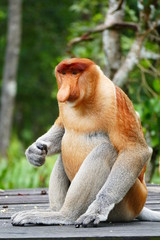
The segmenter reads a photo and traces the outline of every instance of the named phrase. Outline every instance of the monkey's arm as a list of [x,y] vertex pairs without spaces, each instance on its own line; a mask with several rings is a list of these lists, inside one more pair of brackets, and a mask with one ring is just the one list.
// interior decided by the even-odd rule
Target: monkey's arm
[[150,154],[148,149],[136,146],[134,149],[128,149],[120,153],[117,159],[112,168],[107,180],[102,188],[97,195],[95,200],[89,207],[85,214],[82,215],[76,222],[76,226],[78,227],[81,225],[85,226],[92,222],[97,225],[101,221],[107,220],[110,211],[114,208],[115,204],[119,203],[124,197],[135,182],[141,171],[144,165],[149,158]]
[[36,165],[34,166],[39,166],[43,165],[45,161],[45,157],[47,156],[61,152],[61,141],[64,133],[64,129],[62,124],[60,120],[60,118],[58,118],[55,123],[49,130],[49,131],[40,137],[30,146],[28,148],[25,153],[27,158],[31,164]]

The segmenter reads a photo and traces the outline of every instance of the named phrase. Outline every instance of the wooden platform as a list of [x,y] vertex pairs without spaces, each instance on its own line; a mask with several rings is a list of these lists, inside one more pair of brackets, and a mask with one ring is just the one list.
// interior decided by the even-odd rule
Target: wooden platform
[[[10,219],[11,215],[15,212],[27,209],[40,208],[48,208],[48,196],[47,189],[24,189],[20,190],[8,190],[0,193],[0,239],[64,239],[93,239],[97,238],[114,239],[146,239],[144,240],[153,239],[160,239],[160,222],[146,222],[134,221],[130,223],[102,223],[96,228],[78,228],[78,229],[73,226],[38,226],[16,227],[12,227]],[[146,206],[154,210],[160,211],[160,186],[154,185],[148,185],[148,192],[149,190]]]

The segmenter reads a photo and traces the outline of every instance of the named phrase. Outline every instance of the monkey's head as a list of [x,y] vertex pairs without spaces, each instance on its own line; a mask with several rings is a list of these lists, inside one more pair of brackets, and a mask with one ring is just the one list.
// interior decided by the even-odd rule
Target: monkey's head
[[82,58],[71,58],[73,59],[68,59],[64,60],[57,65],[55,69],[55,74],[57,79],[58,89],[57,100],[62,103],[67,102],[72,103],[72,107],[77,105],[84,100],[88,98],[90,98],[94,91],[98,77],[99,72],[98,71],[97,65],[92,61],[88,59]]

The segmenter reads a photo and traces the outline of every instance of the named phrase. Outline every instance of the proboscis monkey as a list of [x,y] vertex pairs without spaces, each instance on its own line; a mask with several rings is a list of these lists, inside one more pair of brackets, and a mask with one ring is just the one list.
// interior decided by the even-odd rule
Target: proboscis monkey
[[99,67],[92,61],[88,59],[75,58],[65,60],[58,64],[55,70],[58,86],[58,92],[57,97],[59,105],[59,116],[55,123],[48,132],[39,138],[26,151],[26,155],[31,164],[38,166],[44,165],[46,156],[59,153],[59,156],[55,164],[50,178],[49,189],[50,210],[39,210],[25,211],[17,213],[12,216],[12,225],[37,224],[53,225],[56,224],[74,224],[78,227],[81,226],[86,226],[92,222],[95,226],[101,221],[129,221],[135,218],[152,221],[160,221],[160,213],[152,211],[144,207],[147,195],[147,191],[144,180],[144,175],[147,161],[151,156],[151,152],[146,143],[143,134],[139,118],[135,111],[131,102],[124,92],[113,84],[103,73]]

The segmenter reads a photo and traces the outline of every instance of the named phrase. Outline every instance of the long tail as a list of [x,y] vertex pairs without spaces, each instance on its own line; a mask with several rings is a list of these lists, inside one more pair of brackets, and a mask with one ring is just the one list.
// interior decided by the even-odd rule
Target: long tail
[[147,221],[160,222],[160,212],[156,211],[153,211],[145,207],[144,207],[141,212],[137,218],[138,219],[142,221]]

